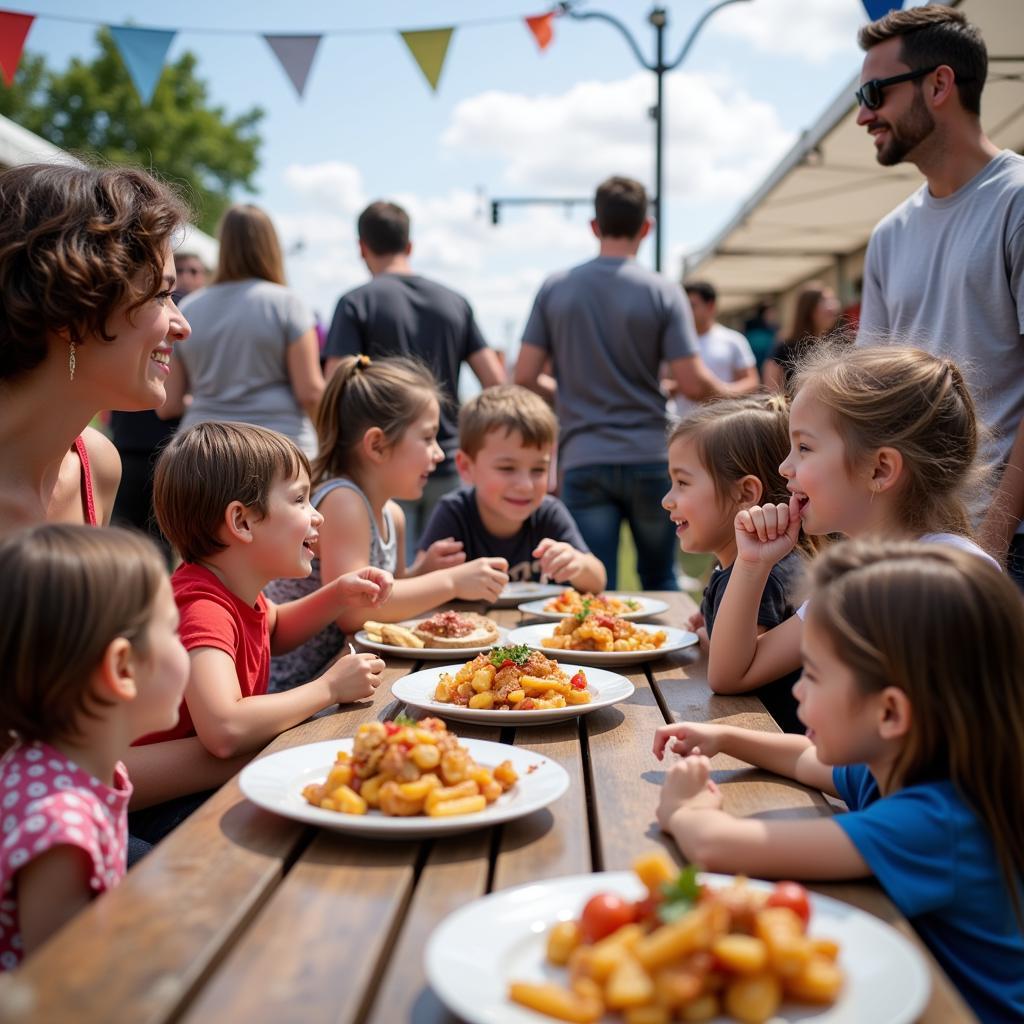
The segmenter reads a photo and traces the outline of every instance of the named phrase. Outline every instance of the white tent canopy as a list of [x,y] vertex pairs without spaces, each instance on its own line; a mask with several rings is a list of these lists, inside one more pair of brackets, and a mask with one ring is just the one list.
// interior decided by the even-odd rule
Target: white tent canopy
[[[751,307],[763,296],[783,293],[863,250],[876,223],[921,184],[922,177],[911,164],[882,168],[875,161],[873,145],[864,128],[856,125],[857,109],[853,96],[858,84],[856,77],[803,136],[730,222],[705,248],[684,260],[684,275],[712,280],[719,292],[719,304],[724,312]],[[957,5],[980,29],[989,49],[989,78],[982,99],[982,120],[986,131],[998,147],[1022,150],[1024,141],[1024,0],[963,0]]]

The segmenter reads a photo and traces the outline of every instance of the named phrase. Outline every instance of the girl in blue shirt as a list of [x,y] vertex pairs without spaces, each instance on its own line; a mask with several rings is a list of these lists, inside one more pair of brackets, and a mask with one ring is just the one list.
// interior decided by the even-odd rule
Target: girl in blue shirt
[[[684,757],[667,772],[657,816],[688,858],[710,870],[817,881],[875,877],[914,926],[980,1018],[985,1022],[1024,1021],[1024,817],[1020,813],[1020,789],[1024,774],[1024,611],[1014,584],[982,558],[947,545],[850,540],[827,552],[812,567],[813,589],[802,639],[804,672],[794,689],[807,736],[767,734],[723,725],[684,723],[659,728],[653,750],[660,759],[667,745]],[[708,758],[722,752],[844,799],[849,811],[828,820],[742,820],[722,811],[722,795],[711,778]]]

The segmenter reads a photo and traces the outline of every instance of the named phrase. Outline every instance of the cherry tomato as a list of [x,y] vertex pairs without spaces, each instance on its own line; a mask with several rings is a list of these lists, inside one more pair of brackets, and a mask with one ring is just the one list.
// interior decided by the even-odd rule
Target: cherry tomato
[[576,689],[581,690],[586,689],[587,682],[582,672],[578,672],[573,675],[570,681],[571,686]]
[[386,735],[391,736],[397,733],[401,727],[392,721],[383,722]]
[[585,943],[591,944],[602,939],[635,920],[635,909],[634,904],[610,893],[601,893],[592,897],[585,906],[582,913],[580,923],[582,938]]
[[648,895],[648,896],[634,903],[634,920],[641,922],[651,920],[654,918],[662,902],[662,898]]
[[499,667],[499,671],[503,670],[510,666],[515,666],[516,663],[510,659],[505,659]]
[[806,889],[800,884],[790,881],[782,881],[777,883],[767,902],[767,906],[776,907],[787,907],[799,916],[806,927],[810,917],[810,904]]

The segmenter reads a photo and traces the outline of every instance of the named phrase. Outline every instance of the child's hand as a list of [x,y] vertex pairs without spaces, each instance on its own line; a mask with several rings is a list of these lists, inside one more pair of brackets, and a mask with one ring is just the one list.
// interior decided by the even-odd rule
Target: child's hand
[[366,567],[355,572],[344,574],[336,578],[333,585],[340,603],[344,605],[367,605],[373,607],[379,606],[390,596],[393,586],[393,575],[387,571],[371,567]]
[[455,599],[471,601],[495,601],[508,581],[508,563],[504,558],[490,557],[482,557],[458,566],[451,570],[455,580]]
[[675,762],[669,771],[662,786],[657,812],[657,817],[660,827],[669,832],[672,816],[682,808],[697,809],[722,809],[723,797],[718,787],[710,778],[710,762],[706,756],[696,756]]
[[532,553],[532,557],[540,559],[540,569],[543,574],[558,583],[569,582],[579,574],[585,566],[584,554],[566,542],[545,538],[539,544]]
[[705,619],[702,613],[699,611],[690,616],[687,621],[687,629],[692,632],[696,632],[706,625]]
[[680,755],[703,754],[710,758],[721,751],[721,742],[724,731],[723,727],[716,724],[683,722],[662,726],[656,730],[652,750],[654,754],[659,760],[663,759],[666,746],[671,742],[671,751]]
[[426,550],[420,550],[417,554],[410,571],[410,575],[420,575],[442,569],[450,568],[464,563],[466,559],[463,542],[450,537],[434,541]]
[[381,674],[385,666],[384,661],[374,654],[368,653],[349,654],[337,660],[323,674],[327,679],[332,701],[343,704],[372,697],[381,680]]
[[737,513],[734,523],[737,546],[737,558],[748,563],[775,564],[791,552],[799,540],[801,517],[798,499],[794,495],[788,504],[754,506]]
[[698,645],[699,649],[706,654],[709,650],[709,636],[706,627],[700,626],[695,631],[698,638]]

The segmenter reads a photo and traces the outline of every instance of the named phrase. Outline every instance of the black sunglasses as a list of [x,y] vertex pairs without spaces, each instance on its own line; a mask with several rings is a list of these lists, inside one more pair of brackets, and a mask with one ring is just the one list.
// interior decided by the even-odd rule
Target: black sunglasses
[[857,102],[872,111],[880,108],[884,100],[884,91],[887,87],[904,82],[919,79],[936,70],[939,65],[920,69],[883,79],[873,79],[866,82],[854,93]]

